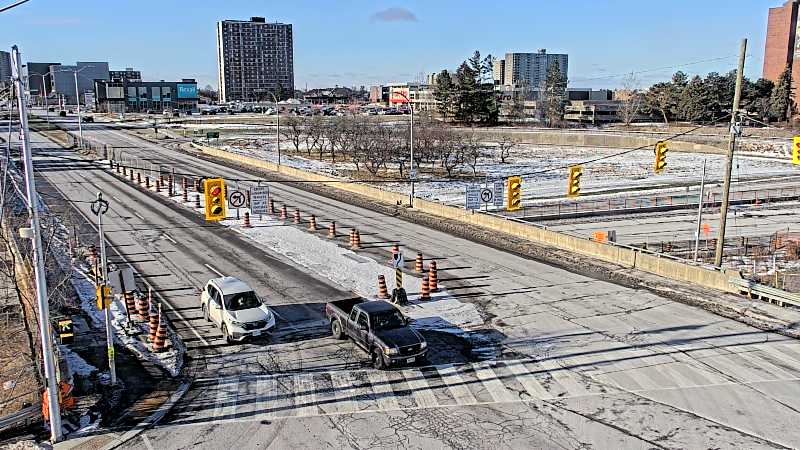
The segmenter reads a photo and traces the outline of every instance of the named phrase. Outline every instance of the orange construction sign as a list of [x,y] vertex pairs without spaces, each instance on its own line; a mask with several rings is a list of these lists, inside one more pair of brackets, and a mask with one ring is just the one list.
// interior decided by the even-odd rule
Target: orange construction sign
[[707,223],[703,223],[702,225],[702,229],[705,236],[706,234],[706,236],[710,234],[710,225]]
[[601,242],[605,242],[607,238],[607,232],[605,231],[600,230],[596,231],[592,231],[592,238],[594,241]]
[[[75,408],[75,399],[72,395],[72,386],[63,381],[59,383],[59,404],[62,410]],[[49,405],[48,403],[49,397],[47,389],[45,389],[42,396],[42,413],[45,420],[49,420]]]

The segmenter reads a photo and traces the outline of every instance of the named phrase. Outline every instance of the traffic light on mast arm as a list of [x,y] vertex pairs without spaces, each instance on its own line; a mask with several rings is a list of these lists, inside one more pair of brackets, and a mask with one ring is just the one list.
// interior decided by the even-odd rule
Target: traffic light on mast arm
[[512,176],[507,179],[507,211],[515,211],[521,209],[521,177],[517,176]]
[[665,169],[666,165],[666,157],[668,149],[667,142],[665,141],[658,141],[655,146],[655,156],[654,171],[657,173],[661,173]]
[[792,162],[795,166],[800,164],[800,136],[794,136],[793,138],[792,157]]
[[567,197],[576,197],[580,195],[580,183],[582,175],[582,166],[578,165],[569,167],[569,171],[567,193]]
[[226,202],[225,183],[223,178],[212,178],[205,179],[203,184],[205,199],[205,217],[207,221],[217,221],[226,219]]

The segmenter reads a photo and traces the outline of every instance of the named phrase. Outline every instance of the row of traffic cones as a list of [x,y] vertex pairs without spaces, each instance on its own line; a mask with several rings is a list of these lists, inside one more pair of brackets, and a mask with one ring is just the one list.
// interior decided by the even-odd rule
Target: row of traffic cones
[[[431,292],[438,292],[438,278],[436,262],[435,261],[431,261],[428,266],[428,273],[423,275],[421,284],[420,297],[421,300],[429,300],[430,298]],[[389,294],[384,275],[378,275],[378,298],[385,299],[389,299]]]

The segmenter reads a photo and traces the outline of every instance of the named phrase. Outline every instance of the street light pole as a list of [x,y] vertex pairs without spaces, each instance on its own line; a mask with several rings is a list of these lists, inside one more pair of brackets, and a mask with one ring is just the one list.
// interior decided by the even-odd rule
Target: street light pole
[[698,211],[696,228],[694,248],[693,260],[697,261],[699,250],[699,238],[701,230],[702,214],[704,198],[704,185],[706,173],[706,167],[707,159],[704,159],[700,189]]
[[74,77],[76,97],[77,111],[78,117],[79,139],[79,146],[82,150],[83,146],[82,124],[81,115],[80,102],[78,84],[78,79],[77,81],[78,74],[78,70],[73,71]]
[[[20,229],[20,234],[32,238],[33,250],[33,259],[37,301],[39,312],[39,328],[47,387],[49,422],[52,442],[55,443],[61,440],[62,436],[57,374],[55,367],[47,290],[47,285],[39,219],[39,200],[35,185],[31,151],[28,133],[28,124],[24,93],[21,76],[21,63],[18,49],[16,45],[12,47],[12,76],[16,84],[19,118],[19,124],[22,137],[22,150],[24,162],[28,209],[31,223],[29,229]],[[8,159],[5,164],[11,164]]]
[[282,165],[281,164],[281,153],[279,133],[280,119],[280,112],[277,97],[271,92],[269,92],[273,99],[275,104],[276,116],[276,142],[278,157],[278,166]]
[[408,104],[411,112],[410,125],[410,169],[409,176],[411,184],[411,191],[409,201],[409,206],[413,208],[413,201],[415,194],[415,185],[414,158],[413,131],[414,121],[414,109],[413,104],[408,96],[401,92],[394,92],[404,98]]

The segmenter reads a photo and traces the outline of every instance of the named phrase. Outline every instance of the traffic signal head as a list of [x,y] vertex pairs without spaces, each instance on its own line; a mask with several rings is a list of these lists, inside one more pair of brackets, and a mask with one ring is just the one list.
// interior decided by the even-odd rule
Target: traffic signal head
[[517,176],[512,176],[507,179],[507,211],[513,211],[521,209],[521,177]]
[[110,305],[112,296],[112,291],[110,286],[101,284],[96,287],[96,296],[97,306],[98,310],[102,310],[106,308]]
[[800,164],[800,136],[794,136],[793,138],[792,157],[792,162],[795,166],[796,165]]
[[655,148],[655,156],[654,171],[657,173],[661,173],[665,169],[666,165],[666,157],[668,149],[667,142],[665,141],[657,141]]
[[576,165],[569,168],[568,184],[567,191],[567,197],[575,197],[580,195],[580,181],[582,174],[582,166]]
[[224,179],[219,178],[204,179],[203,186],[205,201],[205,216],[207,221],[218,221],[226,218],[226,197]]

